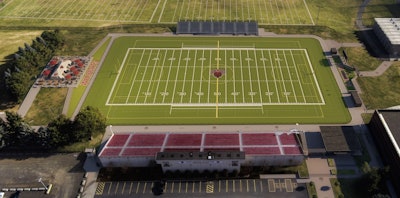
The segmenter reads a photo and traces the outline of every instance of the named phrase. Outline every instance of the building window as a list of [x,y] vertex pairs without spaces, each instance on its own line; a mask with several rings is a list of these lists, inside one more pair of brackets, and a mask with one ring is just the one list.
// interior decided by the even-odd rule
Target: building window
[[239,165],[238,161],[232,161],[232,166],[238,166]]
[[169,162],[166,162],[162,165],[165,167],[170,167],[170,166]]

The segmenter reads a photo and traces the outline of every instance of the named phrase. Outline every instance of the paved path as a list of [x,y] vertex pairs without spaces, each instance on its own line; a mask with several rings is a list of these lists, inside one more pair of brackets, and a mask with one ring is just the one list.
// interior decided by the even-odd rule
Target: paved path
[[35,99],[41,88],[39,87],[31,87],[31,88],[25,98],[17,112],[21,117],[24,117],[30,108],[32,104]]
[[362,16],[365,11],[366,6],[367,6],[370,1],[371,0],[364,0],[362,4],[361,4],[357,13],[356,24],[356,25],[359,30],[363,30],[367,28],[363,25],[362,19]]
[[[99,63],[99,66],[98,66],[93,74],[93,76],[91,77],[86,89],[81,98],[72,116],[71,115],[71,119],[74,119],[75,117],[79,112],[86,98],[93,84],[96,77],[102,66],[106,56],[108,53],[113,43],[113,41],[115,38],[116,37],[111,37],[111,40],[104,53]],[[109,36],[106,36],[89,54],[89,56],[93,56],[96,51],[108,40]]]
[[388,61],[383,61],[375,70],[371,71],[360,71],[359,74],[360,78],[361,76],[364,77],[373,77],[382,75],[392,64],[394,62]]
[[72,97],[72,94],[74,89],[73,87],[69,87],[68,90],[64,104],[62,112],[62,114],[67,115],[69,107],[70,102]]

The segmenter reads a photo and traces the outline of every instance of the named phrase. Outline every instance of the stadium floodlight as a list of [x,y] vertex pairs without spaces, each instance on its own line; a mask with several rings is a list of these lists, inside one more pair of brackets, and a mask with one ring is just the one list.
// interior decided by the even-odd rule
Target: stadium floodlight
[[40,179],[39,177],[38,182],[42,184],[46,190],[47,192],[48,188],[43,182],[41,177]]

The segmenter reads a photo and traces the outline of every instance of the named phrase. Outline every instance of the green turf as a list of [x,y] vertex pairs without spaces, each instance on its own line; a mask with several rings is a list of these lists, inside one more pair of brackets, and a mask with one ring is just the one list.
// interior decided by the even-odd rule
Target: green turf
[[80,22],[89,21],[119,23],[169,23],[174,24],[178,21],[183,20],[226,20],[230,21],[241,20],[256,20],[261,24],[310,25],[314,23],[306,1],[301,0],[279,1],[249,0],[234,1],[228,0],[211,1],[207,0],[189,0],[185,1],[175,0],[127,0],[122,2],[118,0],[112,0],[105,2],[100,2],[96,0],[54,0],[47,2],[40,0],[14,0],[12,1],[6,1],[6,5],[0,10],[0,18],[11,19],[31,19],[48,21],[51,20],[64,20]]
[[[319,123],[347,123],[350,119],[349,114],[343,103],[337,86],[330,69],[325,63],[322,51],[318,41],[314,39],[276,38],[203,37],[122,37],[115,40],[95,81],[84,104],[98,107],[107,116],[109,124],[222,124]],[[265,69],[261,59],[263,53],[266,56],[275,51],[281,60],[267,57],[270,66]],[[211,71],[219,65],[224,69],[225,75],[218,79],[212,76]],[[310,62],[320,89],[315,82],[308,63],[307,56]],[[233,90],[240,90],[237,100],[233,99],[235,94]],[[200,86],[204,87],[201,94],[196,93]],[[233,63],[229,63],[232,57],[238,58]],[[266,81],[265,76],[276,79]],[[267,92],[268,86],[275,90]],[[323,97],[319,97],[318,90],[320,90]],[[137,47],[131,50],[127,54],[128,48]],[[145,50],[137,48],[153,48]],[[279,94],[280,100],[275,96]],[[304,94],[300,91],[303,87]],[[164,90],[160,89],[164,84]],[[181,50],[182,46],[186,48]]]
[[[69,117],[71,117],[73,114],[78,105],[79,102],[83,94],[86,89],[86,86],[79,85],[78,87],[74,88],[72,96],[70,101],[68,110],[67,115]],[[110,41],[109,37],[97,50],[94,54],[93,57],[93,61],[95,61],[99,62],[104,54],[105,51],[110,42]]]

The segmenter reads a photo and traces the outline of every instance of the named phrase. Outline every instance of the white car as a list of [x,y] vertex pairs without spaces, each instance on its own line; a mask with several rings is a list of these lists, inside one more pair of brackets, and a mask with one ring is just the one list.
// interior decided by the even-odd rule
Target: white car
[[4,196],[4,192],[0,192],[0,198],[3,198]]

